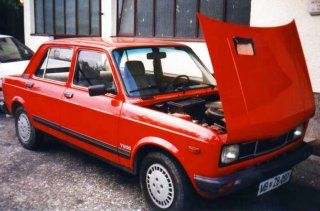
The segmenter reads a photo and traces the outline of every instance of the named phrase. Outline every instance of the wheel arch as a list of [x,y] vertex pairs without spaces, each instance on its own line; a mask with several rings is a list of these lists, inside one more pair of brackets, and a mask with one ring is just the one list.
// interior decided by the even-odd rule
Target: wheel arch
[[8,108],[10,112],[13,116],[15,115],[16,111],[19,107],[24,107],[25,103],[25,101],[20,97],[15,97],[11,102],[11,106],[8,107]]
[[133,153],[134,155],[132,163],[133,169],[133,173],[137,175],[139,172],[141,165],[142,162],[146,155],[152,152],[160,152],[166,155],[174,160],[183,170],[185,173],[185,170],[182,163],[179,159],[179,149],[171,143],[163,139],[155,137],[147,137],[142,139],[141,139],[135,147],[134,146]]

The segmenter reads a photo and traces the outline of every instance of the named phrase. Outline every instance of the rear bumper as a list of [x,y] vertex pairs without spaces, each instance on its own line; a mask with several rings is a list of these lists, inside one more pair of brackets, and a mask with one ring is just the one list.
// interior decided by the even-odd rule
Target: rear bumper
[[232,174],[220,177],[215,178],[211,178],[195,175],[194,179],[198,189],[203,192],[213,197],[224,195],[244,188],[258,183],[264,180],[290,169],[295,165],[306,159],[311,155],[313,151],[313,147],[307,144],[303,143],[295,149],[284,153],[270,160],[259,165],[250,167]]

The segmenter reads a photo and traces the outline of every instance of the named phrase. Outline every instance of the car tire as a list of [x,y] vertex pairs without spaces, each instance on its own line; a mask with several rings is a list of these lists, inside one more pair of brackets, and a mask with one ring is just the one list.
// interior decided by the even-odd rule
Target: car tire
[[15,127],[17,136],[19,141],[23,147],[27,149],[32,150],[36,149],[39,145],[39,139],[40,133],[35,129],[30,120],[24,108],[22,107],[17,108],[17,109],[15,113]]
[[192,190],[191,185],[185,173],[179,163],[174,159],[162,153],[155,152],[147,155],[144,159],[141,165],[140,172],[140,185],[143,193],[149,205],[151,206],[152,210],[183,210],[190,209],[190,201],[192,194]]

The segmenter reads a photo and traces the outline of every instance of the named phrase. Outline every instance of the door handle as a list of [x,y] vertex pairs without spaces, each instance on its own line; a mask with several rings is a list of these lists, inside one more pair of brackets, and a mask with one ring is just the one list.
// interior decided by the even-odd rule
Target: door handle
[[64,92],[64,96],[67,98],[72,98],[73,97],[73,93],[71,92]]
[[33,82],[27,82],[25,83],[26,87],[31,88],[35,85],[34,84]]

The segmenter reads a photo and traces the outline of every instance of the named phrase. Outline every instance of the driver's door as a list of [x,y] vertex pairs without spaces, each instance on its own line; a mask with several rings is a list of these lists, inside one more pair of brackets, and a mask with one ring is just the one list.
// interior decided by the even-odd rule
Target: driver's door
[[118,120],[122,102],[118,100],[116,95],[110,94],[92,97],[88,93],[88,87],[91,85],[106,84],[109,86],[114,86],[114,81],[110,66],[105,52],[99,51],[86,50],[82,49],[77,51],[77,60],[75,64],[75,69],[73,78],[69,87],[65,90],[63,98],[65,103],[61,112],[62,114],[61,126],[65,133],[73,138],[72,143],[91,152],[108,159],[114,161],[118,160],[117,140]]

